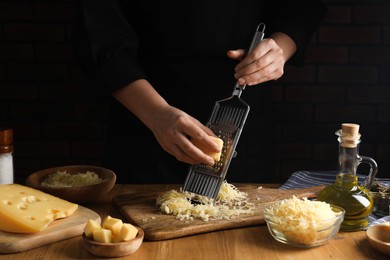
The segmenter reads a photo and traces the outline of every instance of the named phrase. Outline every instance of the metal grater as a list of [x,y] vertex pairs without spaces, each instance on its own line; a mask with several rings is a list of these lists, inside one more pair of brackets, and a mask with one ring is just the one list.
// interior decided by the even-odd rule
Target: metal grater
[[[216,198],[227,173],[231,160],[236,154],[235,149],[238,142],[247,117],[250,109],[249,105],[239,98],[246,85],[239,85],[237,81],[234,87],[233,93],[231,97],[216,102],[209,121],[206,125],[224,142],[221,154],[221,159],[212,166],[202,164],[192,165],[187,175],[183,188],[183,190],[212,198]],[[260,43],[264,36],[265,24],[260,23],[257,28],[247,53],[251,53],[254,48]]]

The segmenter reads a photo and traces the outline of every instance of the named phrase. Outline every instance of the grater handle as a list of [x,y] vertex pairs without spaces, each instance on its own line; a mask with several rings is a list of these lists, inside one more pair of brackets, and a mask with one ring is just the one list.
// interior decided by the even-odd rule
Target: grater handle
[[[250,54],[257,45],[263,40],[264,36],[265,27],[266,27],[264,23],[260,23],[257,27],[256,31],[254,35],[251,43],[249,48],[248,49],[247,54]],[[240,85],[237,81],[234,87],[233,95],[240,97],[243,90],[245,89],[246,85]]]

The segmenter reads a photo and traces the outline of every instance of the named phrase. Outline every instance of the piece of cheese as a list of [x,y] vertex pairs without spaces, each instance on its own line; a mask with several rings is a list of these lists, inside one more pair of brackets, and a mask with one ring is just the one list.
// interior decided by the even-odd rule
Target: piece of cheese
[[218,162],[220,160],[222,152],[223,144],[223,140],[220,138],[213,136],[208,136],[213,139],[213,141],[217,144],[220,149],[220,152],[216,152],[212,151],[208,148],[202,143],[198,140],[194,139],[191,139],[191,141],[195,146],[201,150],[206,154],[213,158],[215,162]]
[[97,220],[89,219],[86,225],[85,224],[84,231],[85,235],[89,238],[93,238],[93,231],[102,229],[102,227],[99,222],[95,221]]
[[97,242],[107,243],[111,243],[112,241],[112,235],[113,237],[111,230],[102,228],[104,229],[101,229],[93,231],[93,240]]
[[124,223],[120,231],[120,236],[121,240],[126,241],[132,240],[133,239],[137,236],[138,232],[138,229],[132,225],[128,223]]
[[112,216],[107,216],[103,221],[102,226],[94,220],[90,219],[86,224],[84,230],[85,235],[89,238],[94,240],[94,241],[106,243],[114,243],[118,242],[129,241],[135,238],[138,233],[138,229],[134,226],[128,223],[123,223],[122,219],[114,218],[110,217]]
[[4,184],[0,186],[0,230],[9,232],[20,233],[33,233],[38,232],[44,229],[56,219],[64,218],[72,215],[77,210],[78,205],[59,198],[35,189],[25,186],[17,184]]
[[111,230],[113,236],[118,237],[120,236],[121,229],[123,224],[123,222],[122,220],[117,218],[113,218],[109,216],[103,221],[102,228],[103,226],[103,228]]

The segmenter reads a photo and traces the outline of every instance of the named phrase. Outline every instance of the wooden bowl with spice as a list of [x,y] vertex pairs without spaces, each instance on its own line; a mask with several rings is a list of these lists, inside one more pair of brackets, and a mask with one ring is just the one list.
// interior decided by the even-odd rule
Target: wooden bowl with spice
[[26,185],[74,203],[80,204],[90,202],[100,198],[108,193],[113,187],[116,181],[116,176],[113,171],[99,166],[87,165],[70,165],[66,166],[62,166],[44,169],[33,173],[26,178]]

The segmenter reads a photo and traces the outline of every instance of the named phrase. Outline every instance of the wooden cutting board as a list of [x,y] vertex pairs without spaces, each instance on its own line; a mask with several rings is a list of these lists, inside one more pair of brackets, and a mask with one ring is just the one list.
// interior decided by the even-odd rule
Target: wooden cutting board
[[161,214],[156,204],[156,197],[165,192],[155,193],[144,193],[121,195],[113,198],[113,204],[127,221],[142,228],[145,234],[145,240],[153,241],[169,239],[192,235],[214,231],[249,226],[264,224],[263,209],[273,202],[283,199],[290,198],[294,195],[300,198],[305,197],[313,199],[324,186],[317,186],[304,189],[288,190],[284,190],[265,188],[259,188],[259,186],[243,184],[235,186],[241,191],[246,191],[251,202],[255,203],[254,215],[242,215],[230,220],[214,220],[206,222],[198,219],[191,221],[181,221],[170,215]]
[[57,220],[51,223],[47,228],[40,232],[32,234],[22,234],[0,231],[0,254],[5,254],[21,252],[69,238],[82,235],[85,224],[89,219],[93,219],[99,222],[101,221],[100,216],[95,212],[79,205],[77,211],[71,216],[67,218]]

